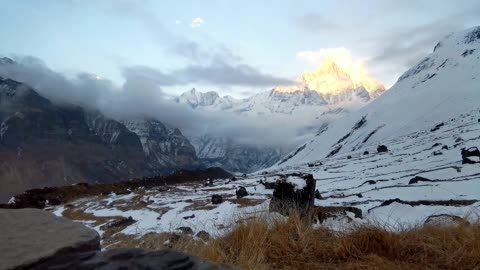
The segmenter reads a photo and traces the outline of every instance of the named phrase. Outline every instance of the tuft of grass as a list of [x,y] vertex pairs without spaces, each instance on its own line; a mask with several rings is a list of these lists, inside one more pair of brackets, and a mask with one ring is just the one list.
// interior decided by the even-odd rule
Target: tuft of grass
[[[182,237],[177,241],[170,243],[173,248],[180,249],[208,260],[237,266],[243,269],[306,269],[422,269],[480,269],[480,224],[464,224],[456,226],[419,226],[395,232],[374,225],[360,225],[347,232],[335,232],[322,228],[314,228],[298,215],[292,215],[288,218],[271,220],[260,217],[251,218],[235,225],[231,231],[224,236],[203,241],[189,237]],[[153,249],[165,247],[165,235],[149,234],[144,241],[136,241],[135,246]]]

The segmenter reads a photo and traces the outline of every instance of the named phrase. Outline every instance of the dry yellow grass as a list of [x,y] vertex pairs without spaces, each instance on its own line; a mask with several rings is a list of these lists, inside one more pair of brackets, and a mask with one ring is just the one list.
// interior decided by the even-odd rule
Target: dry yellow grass
[[[455,227],[421,226],[398,232],[392,232],[375,226],[361,226],[349,232],[337,233],[323,229],[315,229],[295,215],[285,220],[278,220],[273,222],[260,218],[249,219],[239,224],[227,235],[204,242],[188,237],[184,237],[172,244],[174,248],[180,249],[212,261],[234,265],[246,269],[300,269],[304,270],[313,269],[474,269],[480,269],[480,225],[476,224],[471,225],[467,224]],[[137,246],[153,249],[158,248],[164,248],[165,235],[150,235],[144,241],[136,242]]]

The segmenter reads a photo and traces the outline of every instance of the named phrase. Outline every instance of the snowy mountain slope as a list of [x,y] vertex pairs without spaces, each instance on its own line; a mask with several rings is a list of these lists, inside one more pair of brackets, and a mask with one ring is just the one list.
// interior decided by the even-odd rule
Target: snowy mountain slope
[[[98,217],[133,217],[137,222],[124,228],[121,233],[139,236],[152,232],[173,232],[182,227],[190,227],[195,234],[203,230],[213,235],[220,235],[227,232],[235,223],[239,217],[248,219],[249,215],[269,214],[269,202],[274,190],[268,189],[260,182],[273,183],[283,175],[295,173],[311,173],[316,181],[316,187],[321,194],[321,199],[315,199],[315,206],[336,207],[355,207],[362,211],[362,220],[351,216],[327,219],[320,225],[337,230],[348,229],[349,225],[365,222],[372,222],[394,230],[424,223],[430,216],[455,215],[476,222],[480,213],[480,164],[462,164],[460,152],[460,148],[480,144],[480,111],[474,110],[457,119],[446,121],[440,129],[432,133],[428,130],[416,132],[385,141],[391,150],[389,153],[370,153],[366,155],[361,151],[335,155],[330,158],[320,160],[324,164],[311,167],[306,164],[261,172],[242,177],[236,176],[237,180],[221,179],[215,180],[213,186],[205,186],[201,183],[188,183],[170,187],[169,192],[160,192],[156,189],[137,190],[127,195],[112,194],[82,199],[70,204],[75,210],[84,211]],[[245,187],[249,195],[238,200],[235,191],[240,186]],[[211,200],[213,194],[222,195],[224,203],[212,205]],[[98,230],[100,234],[104,233],[101,225],[85,221],[86,225]],[[64,205],[54,211],[58,216],[66,213]],[[132,208],[125,208],[126,200]],[[457,140],[460,129],[462,140]],[[433,154],[439,151],[443,154]]]
[[188,105],[194,109],[198,107],[207,108],[214,111],[219,110],[226,110],[231,108],[237,103],[241,101],[230,96],[226,96],[220,97],[218,93],[214,91],[204,92],[206,93],[199,92],[194,88],[189,91],[185,92],[175,99],[179,103]]
[[[194,234],[204,230],[213,235],[220,235],[227,232],[239,217],[247,218],[251,215],[267,214],[269,203],[273,190],[267,189],[261,182],[273,183],[281,176],[294,173],[312,173],[321,196],[315,200],[315,206],[334,207],[355,207],[362,211],[362,219],[351,217],[329,218],[320,225],[339,230],[346,228],[350,225],[365,222],[371,222],[393,230],[400,230],[426,222],[430,216],[453,215],[477,222],[480,212],[480,164],[462,164],[460,148],[480,145],[480,111],[473,110],[446,122],[437,131],[423,130],[384,141],[391,150],[387,153],[371,153],[365,154],[359,150],[322,159],[322,165],[309,166],[305,164],[274,169],[242,177],[233,182],[228,179],[214,180],[214,186],[205,186],[201,183],[188,183],[170,187],[169,192],[158,192],[158,189],[137,190],[127,195],[112,194],[82,199],[69,205],[75,209],[100,217],[133,217],[137,222],[122,229],[123,234],[140,236],[152,232],[172,232],[181,227],[190,227]],[[239,186],[245,187],[249,195],[241,199],[237,199],[235,192]],[[213,205],[211,199],[213,194],[223,196],[224,203]],[[104,234],[102,226],[90,222],[86,224]],[[65,214],[65,207],[61,206],[54,211],[58,215]],[[131,208],[124,207],[126,200]]]
[[[342,229],[352,224],[371,222],[389,229],[403,229],[427,222],[430,217],[449,217],[441,215],[454,215],[477,223],[480,215],[480,163],[468,164],[462,162],[461,149],[480,145],[480,54],[480,27],[451,35],[437,45],[434,52],[403,75],[391,90],[357,113],[348,115],[329,126],[321,126],[315,139],[291,153],[289,159],[266,170],[243,177],[237,177],[236,181],[224,180],[215,180],[213,186],[204,186],[200,182],[171,187],[171,192],[162,193],[157,190],[145,190],[135,191],[128,195],[109,194],[72,203],[73,207],[98,216],[134,216],[138,222],[123,229],[122,233],[130,235],[141,235],[151,232],[170,232],[184,226],[190,227],[194,233],[204,230],[214,235],[226,233],[236,218],[268,212],[268,205],[274,191],[262,183],[273,183],[281,177],[293,173],[310,173],[316,181],[316,187],[320,194],[315,200],[315,206],[336,207],[355,207],[362,211],[362,219],[349,215],[329,218],[320,225],[336,229]],[[240,186],[245,187],[249,195],[240,199],[236,198],[235,190]],[[224,202],[220,204],[211,204],[212,194],[223,195]],[[124,208],[125,200],[141,206],[133,210]],[[388,152],[377,153],[378,144],[388,146]],[[55,212],[61,216],[65,207],[59,206]],[[93,227],[102,233],[100,225]]]
[[463,114],[480,107],[480,26],[463,32],[449,35],[436,46],[434,52],[421,61],[411,69],[404,73],[390,90],[372,102],[367,106],[336,121],[334,125],[330,125],[327,130],[303,146],[297,151],[290,154],[288,160],[278,163],[276,167],[304,163],[324,158],[330,154],[340,154],[355,150],[367,149],[371,151],[377,145],[406,134],[423,130],[428,130],[444,121],[459,117]]
[[220,97],[216,92],[212,91],[203,93],[193,89],[180,95],[177,99],[177,103],[186,104],[195,109],[210,111],[227,111],[247,116],[268,117],[289,115],[308,116],[319,116],[326,111],[341,107],[356,109],[364,105],[385,91],[385,87],[372,78],[368,77],[364,78],[360,81],[353,80],[351,74],[336,64],[331,58],[327,58],[316,71],[304,73],[298,83],[294,85],[276,87],[269,91],[262,92],[244,99],[236,99],[229,96]]
[[[200,92],[194,89],[184,93],[176,99],[178,103],[185,104],[198,111],[215,112],[223,112],[241,116],[250,121],[270,121],[270,123],[289,123],[289,129],[295,129],[297,137],[291,139],[291,143],[277,147],[244,145],[231,138],[219,138],[213,134],[201,134],[197,137],[190,138],[201,157],[204,163],[218,165],[235,172],[251,172],[269,166],[278,161],[282,152],[290,150],[293,143],[303,142],[315,130],[319,127],[323,127],[333,120],[338,118],[351,111],[357,110],[365,105],[385,91],[385,87],[372,78],[363,76],[360,80],[354,80],[346,70],[338,66],[331,58],[327,58],[317,71],[305,73],[297,84],[288,86],[280,86],[268,91],[262,92],[245,99],[235,99],[229,96],[220,97],[217,92]],[[222,157],[218,156],[222,152]]]
[[222,138],[205,135],[205,136],[196,137],[191,140],[192,144],[194,145],[198,156],[207,167],[222,167],[232,172],[251,172],[270,167],[272,165],[284,154],[279,148],[265,146],[263,147],[238,143],[230,138]]

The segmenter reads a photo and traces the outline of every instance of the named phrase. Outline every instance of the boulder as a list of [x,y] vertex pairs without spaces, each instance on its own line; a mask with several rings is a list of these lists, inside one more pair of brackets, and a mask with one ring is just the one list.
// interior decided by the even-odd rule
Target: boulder
[[186,219],[184,220],[189,219],[195,218],[195,214],[193,214],[189,216],[184,216],[183,219]]
[[433,152],[433,156],[443,155],[444,154],[440,151],[438,150]]
[[172,270],[176,269],[191,270],[219,270],[238,269],[238,268],[206,261],[195,256],[179,251],[171,249],[155,250],[131,249],[112,249],[100,252],[88,252],[73,254],[66,256],[61,256],[38,265],[38,269],[80,269],[84,270],[91,269],[153,269]]
[[461,150],[462,162],[464,164],[469,164],[480,163],[480,150],[476,147],[472,147],[467,149],[466,148],[462,148]]
[[444,150],[449,150],[449,147],[447,145],[443,145],[441,149]]
[[64,218],[58,217],[51,213],[37,209],[0,209],[0,269],[46,269],[40,267],[36,268],[33,266],[43,261],[53,258],[64,257],[68,254],[78,252],[94,251],[100,249],[100,237],[96,231],[86,227],[80,223],[73,222]]
[[369,155],[369,151],[365,151],[364,150],[363,155]]
[[223,199],[221,195],[215,194],[213,194],[211,200],[212,204],[219,204],[223,202]]
[[205,241],[209,240],[210,238],[210,234],[207,232],[203,230],[201,231],[200,231],[196,234],[196,238],[197,237]]
[[242,187],[238,187],[240,188],[236,190],[236,194],[237,198],[242,198],[249,195],[249,194],[246,189],[245,187],[241,186]]
[[348,154],[347,159],[351,159],[352,157],[353,156],[349,155]]
[[316,186],[316,182],[312,174],[300,175],[287,175],[277,181],[269,207],[271,212],[278,212],[284,215],[287,215],[291,212],[297,212],[303,215],[307,215],[314,204]]
[[388,150],[387,146],[383,145],[379,145],[377,148],[377,152],[381,153],[384,152],[388,152]]
[[321,200],[323,199],[321,195],[321,194],[318,189],[315,191],[315,198]]

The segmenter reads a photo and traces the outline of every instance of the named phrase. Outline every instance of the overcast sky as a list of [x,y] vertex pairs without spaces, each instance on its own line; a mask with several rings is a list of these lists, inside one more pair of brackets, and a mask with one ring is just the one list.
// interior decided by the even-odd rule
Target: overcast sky
[[177,94],[195,86],[202,91],[213,90],[239,97],[266,90],[278,84],[287,84],[302,73],[319,65],[325,51],[348,51],[353,61],[361,61],[372,75],[388,86],[392,85],[403,71],[431,51],[438,40],[450,32],[480,24],[480,0],[389,1],[345,0],[320,1],[294,0],[222,0],[200,1],[174,0],[170,1],[84,0],[0,0],[0,56],[33,56],[43,60],[51,69],[69,76],[82,72],[86,72],[110,79],[119,86],[130,76],[144,76],[155,82],[166,93]]

